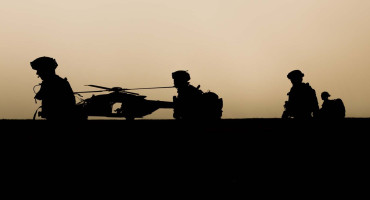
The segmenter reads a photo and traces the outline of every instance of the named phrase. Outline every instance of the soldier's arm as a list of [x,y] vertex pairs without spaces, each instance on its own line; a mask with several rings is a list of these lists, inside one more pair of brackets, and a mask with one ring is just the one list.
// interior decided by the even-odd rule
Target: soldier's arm
[[313,113],[313,117],[318,117],[319,111],[319,106],[315,90],[313,88],[312,91],[312,105]]
[[45,86],[46,88],[45,84],[41,84],[40,90],[37,92],[34,98],[38,100],[42,100],[44,98],[45,94]]
[[179,113],[178,112],[177,97],[175,96],[173,96],[173,107],[174,105],[173,110],[173,115],[174,119],[180,119]]

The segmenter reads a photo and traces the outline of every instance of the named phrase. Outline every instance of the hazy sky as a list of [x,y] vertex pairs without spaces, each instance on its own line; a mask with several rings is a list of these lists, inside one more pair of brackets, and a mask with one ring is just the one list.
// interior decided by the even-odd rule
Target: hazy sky
[[[309,82],[316,92],[321,106],[320,93],[327,90],[334,98],[341,98],[345,104],[348,117],[370,117],[370,0],[364,0],[110,0],[0,0],[0,119],[30,119],[40,103],[35,104],[33,86],[41,82],[28,64],[39,56],[49,56],[55,58],[59,65],[56,71],[61,77],[67,77],[74,91],[92,90],[84,85],[91,84],[113,87],[135,88],[140,87],[169,86],[173,84],[171,74],[175,70],[188,70],[191,76],[190,84],[201,85],[202,90],[216,92],[224,101],[223,118],[271,118],[280,117],[291,83],[286,77],[287,73],[298,68],[305,74],[304,82]],[[140,94],[147,95],[147,99],[170,101],[176,93],[176,89],[138,90]],[[161,109],[143,119],[163,118],[172,119],[172,110]],[[83,98],[88,98],[92,94],[85,94]]]

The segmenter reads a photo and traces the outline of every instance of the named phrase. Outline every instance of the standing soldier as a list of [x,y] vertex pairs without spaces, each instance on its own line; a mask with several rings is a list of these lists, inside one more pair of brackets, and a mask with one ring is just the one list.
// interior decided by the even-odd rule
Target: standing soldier
[[173,98],[174,104],[174,113],[173,115],[175,119],[181,119],[188,120],[197,119],[201,118],[201,100],[203,92],[199,89],[200,85],[197,88],[189,84],[190,77],[189,72],[181,70],[172,73],[172,77],[174,81],[174,85],[177,89],[178,96]]
[[55,59],[48,57],[39,57],[30,63],[32,69],[36,70],[38,75],[42,80],[41,87],[38,93],[36,94],[35,99],[43,101],[41,106],[42,110],[39,114],[42,118],[46,118],[48,120],[67,120],[75,118],[75,109],[76,103],[73,91],[69,83],[66,78],[62,78],[55,73],[55,70],[58,65]]
[[281,118],[309,119],[317,116],[319,108],[315,90],[307,83],[302,83],[304,75],[300,70],[292,70],[287,76],[290,80],[292,84],[292,87],[290,91],[287,95],[289,96],[288,101],[286,101],[284,106],[285,110]]

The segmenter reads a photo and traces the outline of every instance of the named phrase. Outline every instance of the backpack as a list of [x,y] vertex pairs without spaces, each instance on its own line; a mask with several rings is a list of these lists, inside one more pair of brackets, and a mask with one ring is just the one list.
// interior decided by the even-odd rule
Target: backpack
[[207,119],[220,119],[222,115],[223,102],[222,98],[219,98],[219,97],[216,93],[208,91],[209,92],[204,92],[202,95],[202,108],[204,116]]
[[344,118],[345,116],[345,111],[346,113],[345,107],[343,101],[339,98],[332,100],[334,101],[335,111],[335,117],[340,118]]

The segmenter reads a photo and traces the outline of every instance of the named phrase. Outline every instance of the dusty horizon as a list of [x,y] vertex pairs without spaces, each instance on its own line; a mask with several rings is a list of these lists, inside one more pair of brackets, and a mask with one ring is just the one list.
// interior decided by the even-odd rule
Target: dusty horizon
[[[47,56],[55,58],[59,65],[56,70],[57,74],[68,79],[75,92],[94,89],[84,85],[92,84],[110,87],[132,88],[169,86],[173,85],[171,73],[177,70],[188,70],[191,76],[190,83],[195,86],[200,85],[200,89],[217,93],[224,101],[223,118],[280,118],[291,84],[286,76],[291,70],[300,69],[305,75],[302,82],[308,82],[315,89],[320,107],[322,103],[320,93],[327,90],[331,95],[331,99],[341,98],[346,106],[346,118],[370,118],[370,78],[370,57],[367,55],[370,49],[370,12],[370,0],[339,0],[334,2],[329,0],[296,1],[290,0],[267,0],[257,1],[231,0],[191,0],[187,1],[167,0],[121,0],[95,1],[79,0],[51,1],[41,0],[15,1],[5,0],[0,3],[0,72],[1,95],[0,102],[0,119],[32,119],[34,112],[41,104],[34,101],[33,87],[41,82],[28,64],[38,57]],[[172,101],[172,97],[176,95],[176,89],[136,90],[150,100]],[[142,119],[172,119],[172,109],[160,109]],[[84,94],[82,98],[88,98],[92,94]]]

